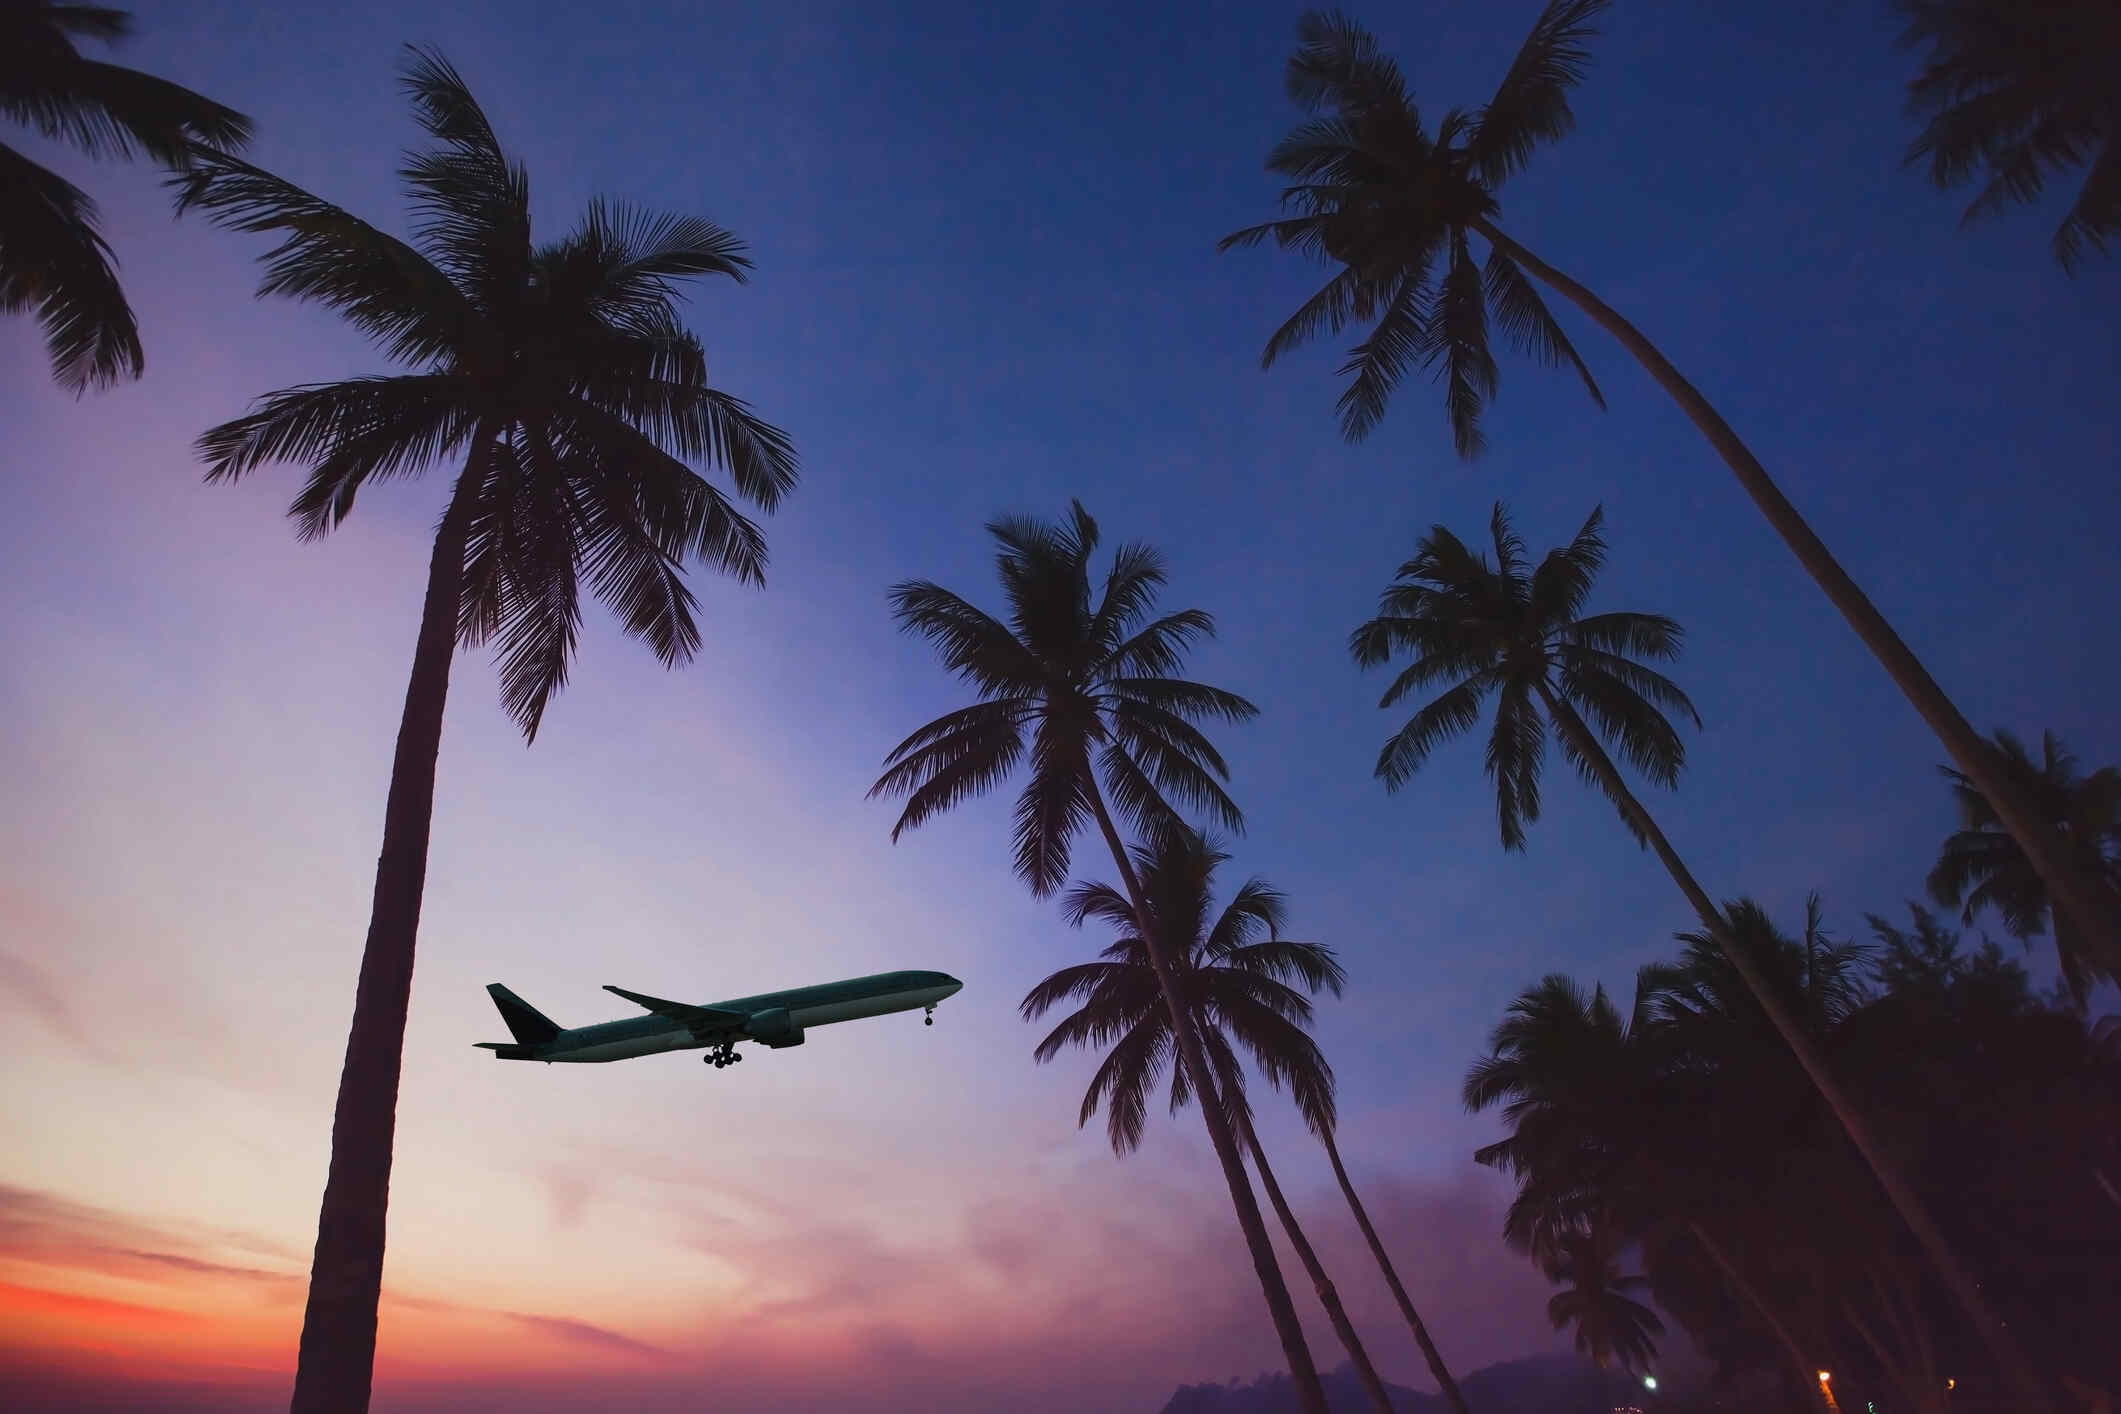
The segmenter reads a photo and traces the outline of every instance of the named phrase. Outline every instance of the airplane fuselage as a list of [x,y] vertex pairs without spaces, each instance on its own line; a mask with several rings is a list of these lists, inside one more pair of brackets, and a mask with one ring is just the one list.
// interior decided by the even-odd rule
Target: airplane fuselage
[[669,1051],[729,1047],[741,1040],[754,1040],[770,1046],[800,1044],[802,1033],[810,1027],[918,1009],[928,1009],[960,990],[960,981],[940,972],[902,971],[706,1004],[704,1009],[761,1022],[770,1019],[771,1027],[736,1025],[707,1030],[661,1014],[650,1014],[563,1030],[542,1042],[491,1047],[499,1058],[571,1063],[607,1062]]

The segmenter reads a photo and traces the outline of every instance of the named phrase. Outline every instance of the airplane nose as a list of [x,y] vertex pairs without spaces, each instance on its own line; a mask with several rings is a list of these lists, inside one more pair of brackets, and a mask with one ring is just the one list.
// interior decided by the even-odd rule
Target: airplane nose
[[948,989],[945,995],[954,995],[962,989],[963,983],[955,978],[944,974],[944,979]]

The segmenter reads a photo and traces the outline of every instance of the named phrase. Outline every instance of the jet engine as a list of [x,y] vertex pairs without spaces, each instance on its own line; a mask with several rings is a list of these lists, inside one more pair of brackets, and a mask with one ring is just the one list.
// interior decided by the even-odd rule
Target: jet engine
[[801,1045],[804,1041],[804,1029],[794,1021],[786,1008],[775,1007],[752,1013],[746,1024],[746,1033],[752,1039],[770,1048],[777,1049]]

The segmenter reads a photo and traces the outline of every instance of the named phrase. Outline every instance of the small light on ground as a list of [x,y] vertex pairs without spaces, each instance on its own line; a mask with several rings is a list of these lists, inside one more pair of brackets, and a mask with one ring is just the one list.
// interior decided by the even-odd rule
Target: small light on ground
[[1654,1376],[1648,1375],[1643,1376],[1643,1384],[1646,1389],[1654,1391],[1658,1388],[1658,1381]]

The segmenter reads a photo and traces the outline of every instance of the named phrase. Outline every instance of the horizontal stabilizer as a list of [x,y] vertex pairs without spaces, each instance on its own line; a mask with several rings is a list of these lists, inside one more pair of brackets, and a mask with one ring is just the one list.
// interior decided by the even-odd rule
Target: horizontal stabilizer
[[499,983],[493,983],[487,988],[506,1024],[517,1043],[523,1046],[534,1046],[551,1041],[559,1035],[561,1028]]
[[497,1059],[531,1059],[535,1058],[532,1048],[517,1044],[493,1043],[474,1043],[477,1048],[488,1049],[496,1053]]
[[749,1018],[746,1013],[676,1002],[649,996],[606,984],[605,989],[651,1012],[679,1022],[697,1033],[706,1034],[742,1028]]

